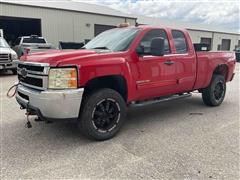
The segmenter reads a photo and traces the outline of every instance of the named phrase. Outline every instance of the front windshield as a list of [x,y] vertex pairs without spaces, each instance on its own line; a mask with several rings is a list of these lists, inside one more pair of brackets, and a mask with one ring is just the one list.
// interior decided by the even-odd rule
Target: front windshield
[[123,51],[127,50],[138,33],[139,32],[139,28],[116,28],[104,32],[100,34],[97,36],[84,46],[84,48],[89,49],[104,49],[114,51]]
[[9,47],[6,41],[2,38],[0,38],[0,47],[4,48],[8,48]]

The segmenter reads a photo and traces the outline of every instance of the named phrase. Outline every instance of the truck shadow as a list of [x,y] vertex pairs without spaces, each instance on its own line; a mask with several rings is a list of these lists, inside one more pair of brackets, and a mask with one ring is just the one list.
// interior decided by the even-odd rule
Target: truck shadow
[[[128,111],[125,123],[118,136],[120,139],[122,133],[128,133],[137,129],[144,127],[145,122],[152,123],[152,127],[156,123],[160,124],[164,121],[170,119],[174,121],[181,121],[181,117],[185,116],[189,116],[193,113],[203,115],[202,110],[209,108],[204,105],[200,96],[193,96],[193,97],[185,99],[169,101],[170,102],[165,102],[158,104],[150,105],[142,107],[133,108],[129,108]],[[89,140],[80,133],[78,129],[77,124],[73,122],[71,123],[64,122],[63,124],[59,122],[48,125],[43,126],[50,126],[51,132],[50,133],[54,136],[55,133],[61,133],[61,137],[63,137],[66,139],[72,139],[79,138],[79,142],[84,143],[89,143],[94,141]],[[179,115],[181,115],[180,117],[179,119]],[[35,125],[38,126],[38,124]]]
[[[204,109],[210,108],[204,105],[200,96],[193,96],[193,97],[185,99],[169,101],[158,104],[135,108],[129,108],[124,126],[122,128],[117,136],[106,142],[115,142],[119,138],[121,139],[125,137],[124,133],[130,134],[140,130],[140,129],[153,128],[156,124],[161,126],[162,121],[172,121],[174,122],[183,120],[186,117],[191,115],[191,113],[199,113],[200,115],[204,115]],[[33,128],[27,129],[23,128],[25,121],[22,117],[20,122],[12,124],[12,128],[16,128],[20,130],[17,134],[21,136],[25,139],[32,142],[37,143],[41,142],[42,145],[46,144],[49,145],[54,146],[54,144],[66,144],[75,146],[77,145],[81,146],[87,144],[96,143],[96,141],[90,140],[83,136],[79,130],[76,122],[56,122],[48,124],[44,122],[35,122],[32,116],[31,120]],[[145,127],[146,123],[149,124]]]

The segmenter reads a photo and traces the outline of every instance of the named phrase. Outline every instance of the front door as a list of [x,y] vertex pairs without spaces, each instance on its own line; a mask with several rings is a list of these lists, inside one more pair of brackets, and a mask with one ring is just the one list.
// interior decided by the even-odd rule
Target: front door
[[[154,97],[162,96],[164,95],[168,95],[176,91],[176,87],[177,85],[175,73],[176,69],[176,65],[172,59],[171,50],[166,32],[162,29],[155,29],[147,32],[140,42],[139,46],[141,46],[144,52],[144,53],[138,56],[138,61],[137,63],[139,74],[138,78],[136,82],[138,97],[142,99],[148,99]],[[157,37],[161,37],[165,39],[165,56],[152,56],[150,53],[150,48],[151,40]]]

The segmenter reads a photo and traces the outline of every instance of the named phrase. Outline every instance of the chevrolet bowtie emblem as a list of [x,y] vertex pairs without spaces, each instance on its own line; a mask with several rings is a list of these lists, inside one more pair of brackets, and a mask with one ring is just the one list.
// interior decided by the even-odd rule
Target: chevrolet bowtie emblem
[[26,69],[27,68],[23,68],[20,72],[20,75],[25,78],[26,78],[28,73]]

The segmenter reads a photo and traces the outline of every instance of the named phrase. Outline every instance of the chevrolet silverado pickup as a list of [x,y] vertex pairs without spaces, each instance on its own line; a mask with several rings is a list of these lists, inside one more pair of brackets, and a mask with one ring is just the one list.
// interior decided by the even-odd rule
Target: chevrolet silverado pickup
[[121,27],[106,31],[97,36],[88,43],[80,50],[67,50],[69,51],[56,50],[27,54],[22,57],[18,66],[18,73],[19,83],[16,98],[22,109],[26,109],[30,113],[37,116],[43,120],[49,121],[65,119],[69,120],[72,119],[77,120],[78,126],[83,134],[90,138],[97,140],[104,140],[112,138],[120,129],[125,119],[127,107],[132,106],[140,106],[172,99],[177,99],[183,97],[188,97],[192,91],[198,90],[202,95],[203,102],[209,106],[218,106],[223,102],[226,91],[226,83],[233,79],[236,60],[234,52],[204,52],[206,51],[196,52],[187,31],[183,29],[174,29],[162,27],[143,26],[131,27]]

